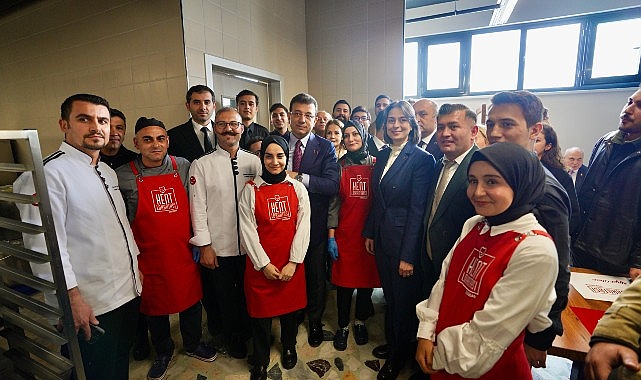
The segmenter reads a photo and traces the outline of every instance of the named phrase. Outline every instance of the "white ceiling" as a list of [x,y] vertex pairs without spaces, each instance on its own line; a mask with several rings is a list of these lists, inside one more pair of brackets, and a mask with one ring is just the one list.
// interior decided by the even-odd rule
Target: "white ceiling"
[[[433,0],[406,0],[406,20],[451,13],[457,11],[457,15],[442,17],[420,22],[406,23],[405,34],[406,38],[480,28],[488,26],[493,12],[492,10],[460,14],[458,12],[490,6],[497,4],[497,0],[459,0],[455,1]],[[605,11],[630,7],[639,5],[639,0],[519,0],[510,18],[509,23],[522,22]],[[429,4],[422,6],[416,5]]]

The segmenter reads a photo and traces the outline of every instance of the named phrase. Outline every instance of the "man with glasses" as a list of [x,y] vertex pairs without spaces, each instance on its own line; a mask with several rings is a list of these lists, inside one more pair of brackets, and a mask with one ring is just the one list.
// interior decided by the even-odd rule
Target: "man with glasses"
[[338,191],[339,183],[338,165],[334,147],[330,142],[311,133],[312,125],[316,114],[317,102],[311,95],[302,93],[295,96],[290,103],[291,134],[288,141],[290,154],[287,166],[289,176],[303,183],[308,190],[311,207],[311,231],[310,242],[305,259],[305,267],[308,305],[307,312],[309,322],[308,343],[313,347],[319,346],[323,340],[323,334],[321,321],[326,302],[326,263],[327,221],[329,201]]
[[358,121],[360,123],[364,126],[366,131],[369,130],[370,125],[371,121],[371,117],[369,112],[365,107],[361,106],[356,106],[353,110],[351,114],[350,119],[354,121]]
[[214,123],[217,144],[213,151],[194,161],[190,167],[189,176],[190,189],[189,194],[193,236],[189,242],[199,249],[204,296],[208,294],[220,311],[221,328],[224,342],[230,355],[235,358],[243,358],[247,355],[246,340],[250,337],[249,322],[244,295],[243,280],[246,257],[241,253],[238,232],[238,201],[243,185],[261,172],[261,163],[257,156],[240,149],[239,142],[244,128],[239,113],[231,107],[224,107],[216,112]]

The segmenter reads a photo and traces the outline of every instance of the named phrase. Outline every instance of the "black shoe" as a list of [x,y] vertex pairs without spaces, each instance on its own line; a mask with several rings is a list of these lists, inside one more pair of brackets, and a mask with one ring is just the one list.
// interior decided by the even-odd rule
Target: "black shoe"
[[267,366],[265,365],[255,365],[250,371],[250,380],[267,380]]
[[308,342],[311,347],[318,347],[322,343],[323,339],[322,323],[319,321],[310,321],[309,323],[308,338]]
[[364,345],[368,343],[368,332],[366,327],[365,324],[354,324],[353,328],[354,330],[354,338],[357,345]]
[[384,344],[376,347],[372,350],[372,355],[377,358],[380,359],[386,359],[388,358],[389,350],[388,344]]
[[170,340],[170,346],[168,352],[164,354],[158,354],[151,367],[148,372],[147,377],[148,380],[162,380],[166,376],[168,368],[172,360],[174,353],[174,344]]
[[339,351],[344,351],[347,347],[347,343],[349,332],[348,328],[346,327],[344,328],[339,328],[336,332],[334,336],[333,343],[334,348]]
[[288,370],[294,368],[297,362],[297,353],[295,348],[291,348],[293,349],[283,349],[281,356],[281,360],[282,362],[283,368]]
[[390,360],[387,360],[377,375],[377,380],[394,380],[398,377],[400,370],[393,365],[392,364]]

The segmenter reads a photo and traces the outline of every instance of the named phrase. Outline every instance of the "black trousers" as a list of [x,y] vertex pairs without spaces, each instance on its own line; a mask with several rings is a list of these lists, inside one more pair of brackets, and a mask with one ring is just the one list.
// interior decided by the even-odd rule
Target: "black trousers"
[[[202,267],[201,271],[204,294],[206,289],[209,299],[202,304],[207,303],[206,309],[208,321],[208,326],[211,332],[211,323],[217,320],[220,325],[214,327],[222,333],[226,344],[230,345],[246,341],[250,335],[249,321],[244,292],[244,274],[246,259],[245,255],[226,257],[218,257],[219,268],[211,269]],[[210,318],[210,312],[216,313],[214,318]]]
[[410,344],[416,335],[418,320],[416,316],[415,307],[420,300],[421,289],[420,276],[415,275],[407,277],[401,277],[398,272],[400,259],[377,252],[376,259],[377,266],[387,306],[385,316],[385,334],[389,349],[389,358],[399,369],[403,366],[408,356]]
[[[180,330],[183,341],[183,346],[186,351],[192,352],[200,342],[202,335],[202,330],[201,326],[202,318],[202,308],[200,301],[183,311],[179,313],[179,320]],[[152,343],[156,351],[157,355],[166,355],[170,354],[171,342],[169,315],[164,315],[160,316],[148,316],[149,328]]]
[[[87,380],[100,380],[104,379],[125,380],[129,378],[129,351],[134,339],[140,305],[140,296],[111,311],[96,317],[101,328],[105,330],[105,334],[90,344],[81,336],[77,337],[82,357],[83,366]],[[61,349],[62,356],[69,357],[68,345],[63,345]]]
[[[338,322],[339,328],[343,328],[348,326],[350,319],[350,313],[354,288],[348,288],[337,286],[337,300]],[[364,321],[374,313],[373,304],[371,298],[373,292],[373,288],[357,288],[357,293],[355,311],[355,318],[359,320]]]
[[[267,366],[269,364],[271,335],[272,322],[272,318],[251,318],[251,327],[254,351],[254,356],[256,365],[263,365]],[[279,316],[281,327],[281,341],[283,349],[295,349],[296,343],[296,338],[298,327],[296,320],[296,312],[293,312]]]
[[326,286],[327,263],[326,242],[322,242],[319,244],[308,248],[304,262],[305,264],[306,287],[307,293],[307,305],[306,309],[309,321],[321,321],[325,308],[327,295]]
[[218,335],[222,330],[221,313],[219,309],[218,302],[216,302],[215,290],[213,286],[211,286],[212,282],[213,270],[200,265],[201,283],[202,283],[203,297],[201,301],[202,305],[205,310],[207,317],[207,326],[209,333],[213,336]]

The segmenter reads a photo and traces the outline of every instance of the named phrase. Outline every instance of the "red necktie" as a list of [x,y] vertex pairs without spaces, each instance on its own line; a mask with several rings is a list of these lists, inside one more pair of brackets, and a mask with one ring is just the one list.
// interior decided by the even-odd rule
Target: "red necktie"
[[295,145],[295,148],[293,158],[293,162],[292,169],[295,173],[300,171],[300,166],[302,159],[302,145],[301,140],[298,140]]

